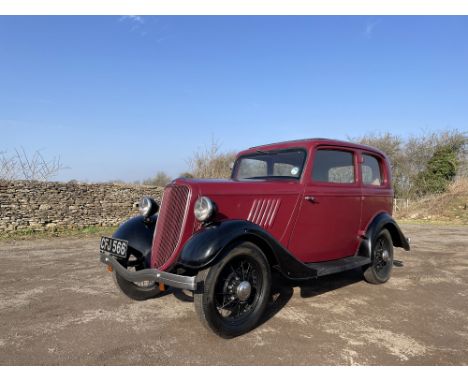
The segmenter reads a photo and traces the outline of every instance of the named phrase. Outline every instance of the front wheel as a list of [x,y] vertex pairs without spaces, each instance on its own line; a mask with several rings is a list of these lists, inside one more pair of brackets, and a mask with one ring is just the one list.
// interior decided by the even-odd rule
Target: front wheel
[[221,337],[230,338],[243,334],[253,329],[259,322],[268,304],[271,287],[271,273],[268,261],[260,248],[251,242],[242,242],[231,250],[223,259],[211,267],[200,272],[197,276],[197,283],[201,287],[194,295],[195,310],[204,325]]
[[[141,301],[156,297],[161,293],[158,283],[146,281],[135,283],[128,281],[122,277],[114,270],[113,273],[113,278],[116,284],[122,293],[131,299]],[[126,267],[130,271],[135,271],[144,269],[144,256],[130,255],[128,259],[122,265]]]
[[391,276],[393,265],[393,244],[391,236],[387,229],[383,229],[376,237],[372,244],[372,263],[364,270],[364,277],[367,282],[374,284],[379,284],[387,282]]

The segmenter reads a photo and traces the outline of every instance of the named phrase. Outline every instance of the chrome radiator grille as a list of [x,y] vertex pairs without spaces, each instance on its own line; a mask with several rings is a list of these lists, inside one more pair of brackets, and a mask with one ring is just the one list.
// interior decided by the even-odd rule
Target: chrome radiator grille
[[156,226],[155,235],[153,240],[152,257],[153,267],[166,269],[171,264],[167,264],[177,247],[182,235],[186,208],[188,202],[189,190],[188,186],[172,185],[168,185],[164,191],[161,208]]

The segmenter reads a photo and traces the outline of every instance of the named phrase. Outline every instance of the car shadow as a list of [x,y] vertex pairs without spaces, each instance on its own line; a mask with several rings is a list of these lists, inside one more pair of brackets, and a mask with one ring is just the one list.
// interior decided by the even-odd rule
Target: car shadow
[[272,288],[270,296],[270,300],[268,304],[265,312],[257,326],[257,327],[262,325],[269,320],[275,316],[290,300],[294,293],[293,286],[283,277],[278,272],[274,271],[272,274]]
[[[304,281],[293,281],[286,278],[276,271],[272,272],[272,289],[269,303],[265,312],[257,327],[261,326],[280,312],[287,304],[293,296],[294,292],[294,288],[299,288],[300,298],[311,298],[360,282],[364,280],[362,269],[354,269],[344,272]],[[173,294],[174,297],[183,302],[193,302],[193,294],[189,291],[171,288],[167,291]],[[403,262],[399,260],[394,260],[395,267],[403,267]]]
[[393,265],[396,267],[403,267],[404,265],[403,261],[394,259],[393,261]]
[[[298,287],[301,298],[311,298],[354,284],[364,280],[362,269],[358,268],[343,272],[321,277],[317,279],[312,279],[304,281],[293,281],[287,279],[277,272],[274,273],[273,283],[272,298],[265,314],[258,326],[263,324],[272,318],[283,309],[294,294],[294,288]],[[404,267],[403,261],[398,260],[394,260],[394,267]]]
[[175,298],[183,302],[194,302],[193,293],[193,292],[185,290],[173,288],[170,289],[170,290]]
[[355,269],[336,274],[320,277],[320,278],[304,282],[298,285],[300,288],[300,294],[302,298],[308,298],[313,297],[333,291],[347,286],[355,283],[363,281],[363,272],[359,269]]
[[[272,318],[282,310],[294,294],[294,288],[299,288],[300,298],[311,298],[333,291],[364,280],[362,271],[359,269],[355,269],[344,272],[304,281],[291,281],[278,274],[274,283],[275,289],[272,294],[273,301],[269,305],[267,311],[258,326],[263,324]],[[276,291],[277,296],[274,295]]]
[[257,326],[257,328],[271,319],[281,311],[285,307],[292,297],[294,293],[294,288],[298,287],[302,298],[311,298],[346,286],[363,280],[362,271],[351,270],[343,273],[332,275],[300,282],[287,279],[277,272],[273,272],[273,280],[271,298],[270,302],[265,313]]

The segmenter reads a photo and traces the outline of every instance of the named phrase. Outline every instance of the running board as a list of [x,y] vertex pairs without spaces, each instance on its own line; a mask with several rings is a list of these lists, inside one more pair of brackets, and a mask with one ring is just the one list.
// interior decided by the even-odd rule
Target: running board
[[305,264],[310,270],[315,271],[317,277],[328,275],[345,271],[360,267],[371,263],[371,259],[367,257],[361,256],[352,256],[336,260],[322,262]]

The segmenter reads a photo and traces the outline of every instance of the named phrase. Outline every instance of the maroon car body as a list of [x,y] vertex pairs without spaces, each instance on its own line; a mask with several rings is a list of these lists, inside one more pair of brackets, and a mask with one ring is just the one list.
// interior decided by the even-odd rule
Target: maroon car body
[[[251,265],[260,274],[262,255],[269,267],[282,273],[286,278],[304,280],[363,266],[367,281],[378,283],[387,281],[390,276],[394,245],[409,250],[409,243],[392,217],[393,194],[389,161],[383,152],[367,146],[327,139],[307,139],[254,147],[239,153],[233,167],[232,178],[227,180],[177,178],[165,188],[159,214],[135,218],[121,226],[113,237],[126,241],[129,249],[125,259],[119,259],[102,250],[101,260],[113,267],[119,285],[136,285],[141,281],[153,281],[148,291],[164,284],[195,291],[195,296],[206,276],[238,246],[253,246],[245,251],[246,262],[255,257]],[[252,275],[251,278],[229,285],[238,291],[231,296],[245,308],[252,297],[253,290],[259,291]],[[257,318],[251,320],[241,328],[237,331],[216,318],[202,318],[210,313],[202,312],[200,317],[218,334],[228,336],[245,332]],[[200,200],[213,210],[206,222],[197,220],[193,210],[201,209]],[[129,272],[129,258],[133,255],[141,263],[135,272]],[[202,298],[199,310],[203,311],[205,302]],[[264,283],[271,283],[267,274]],[[248,255],[252,251],[260,254]],[[235,279],[239,273],[233,273]]]

